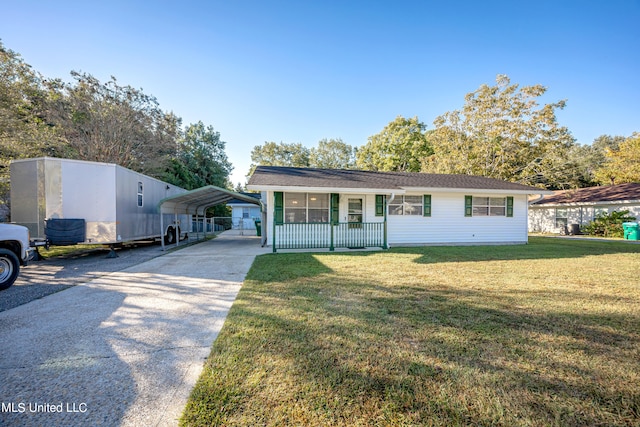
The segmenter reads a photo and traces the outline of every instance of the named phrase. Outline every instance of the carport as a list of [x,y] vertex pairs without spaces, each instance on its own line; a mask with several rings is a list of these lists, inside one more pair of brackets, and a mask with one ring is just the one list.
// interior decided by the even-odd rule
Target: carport
[[[208,208],[236,199],[260,206],[264,222],[265,213],[264,206],[262,202],[253,197],[244,195],[240,193],[210,185],[193,190],[163,199],[159,202],[160,218],[160,236],[164,235],[164,214],[173,214],[175,223],[178,223],[178,215],[193,215],[197,221],[200,216],[205,217]],[[263,245],[266,241],[266,233],[263,232],[261,241]],[[164,239],[161,239],[163,251],[165,247]],[[180,241],[177,237],[175,244],[177,247]],[[206,236],[206,226],[204,232]]]

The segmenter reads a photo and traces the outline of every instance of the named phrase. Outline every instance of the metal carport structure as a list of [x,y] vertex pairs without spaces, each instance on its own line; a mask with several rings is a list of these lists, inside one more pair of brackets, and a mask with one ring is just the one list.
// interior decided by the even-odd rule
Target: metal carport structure
[[[178,222],[177,216],[181,214],[190,215],[194,215],[197,221],[199,216],[205,216],[207,209],[214,206],[225,203],[233,199],[237,199],[260,206],[264,215],[264,210],[262,202],[253,197],[244,195],[240,193],[210,185],[169,197],[164,199],[159,202],[158,206],[161,216],[160,227],[161,231],[160,235],[163,235],[164,231],[163,214],[174,214],[175,222]],[[165,250],[165,246],[164,239],[161,239],[162,249]],[[263,234],[262,242],[266,241],[265,235]],[[176,247],[180,240],[176,238]]]

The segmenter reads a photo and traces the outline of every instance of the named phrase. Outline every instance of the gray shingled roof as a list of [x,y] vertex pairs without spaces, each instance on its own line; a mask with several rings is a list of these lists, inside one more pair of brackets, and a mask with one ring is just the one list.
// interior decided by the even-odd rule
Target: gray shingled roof
[[490,178],[468,175],[435,174],[404,172],[380,172],[356,170],[345,170],[264,166],[258,166],[249,180],[248,185],[258,187],[291,187],[342,188],[385,189],[392,190],[413,187],[453,189],[482,189],[495,190],[526,191],[533,194],[539,194],[542,190],[537,188]]
[[536,205],[553,204],[578,203],[612,202],[617,201],[640,200],[640,183],[628,183],[609,186],[591,187],[572,190],[558,191],[552,195],[546,196],[541,200],[535,203]]

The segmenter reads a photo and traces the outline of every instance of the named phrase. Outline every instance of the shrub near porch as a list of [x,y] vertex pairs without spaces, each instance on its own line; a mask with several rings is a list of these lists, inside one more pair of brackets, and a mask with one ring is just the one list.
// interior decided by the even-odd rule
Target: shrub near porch
[[257,258],[217,340],[181,421],[185,425],[554,425],[639,425],[640,421],[640,288],[638,281],[640,245],[533,238],[528,246],[398,248],[386,252],[339,254],[276,254]]

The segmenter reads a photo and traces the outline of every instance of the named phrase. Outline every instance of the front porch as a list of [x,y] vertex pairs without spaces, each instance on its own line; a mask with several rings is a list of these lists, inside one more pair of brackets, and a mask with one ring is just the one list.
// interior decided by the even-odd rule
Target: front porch
[[272,244],[274,254],[279,249],[328,249],[333,252],[336,248],[359,249],[377,247],[384,249],[388,248],[387,241],[387,222],[354,222],[332,223],[285,223],[279,224],[273,223]]

